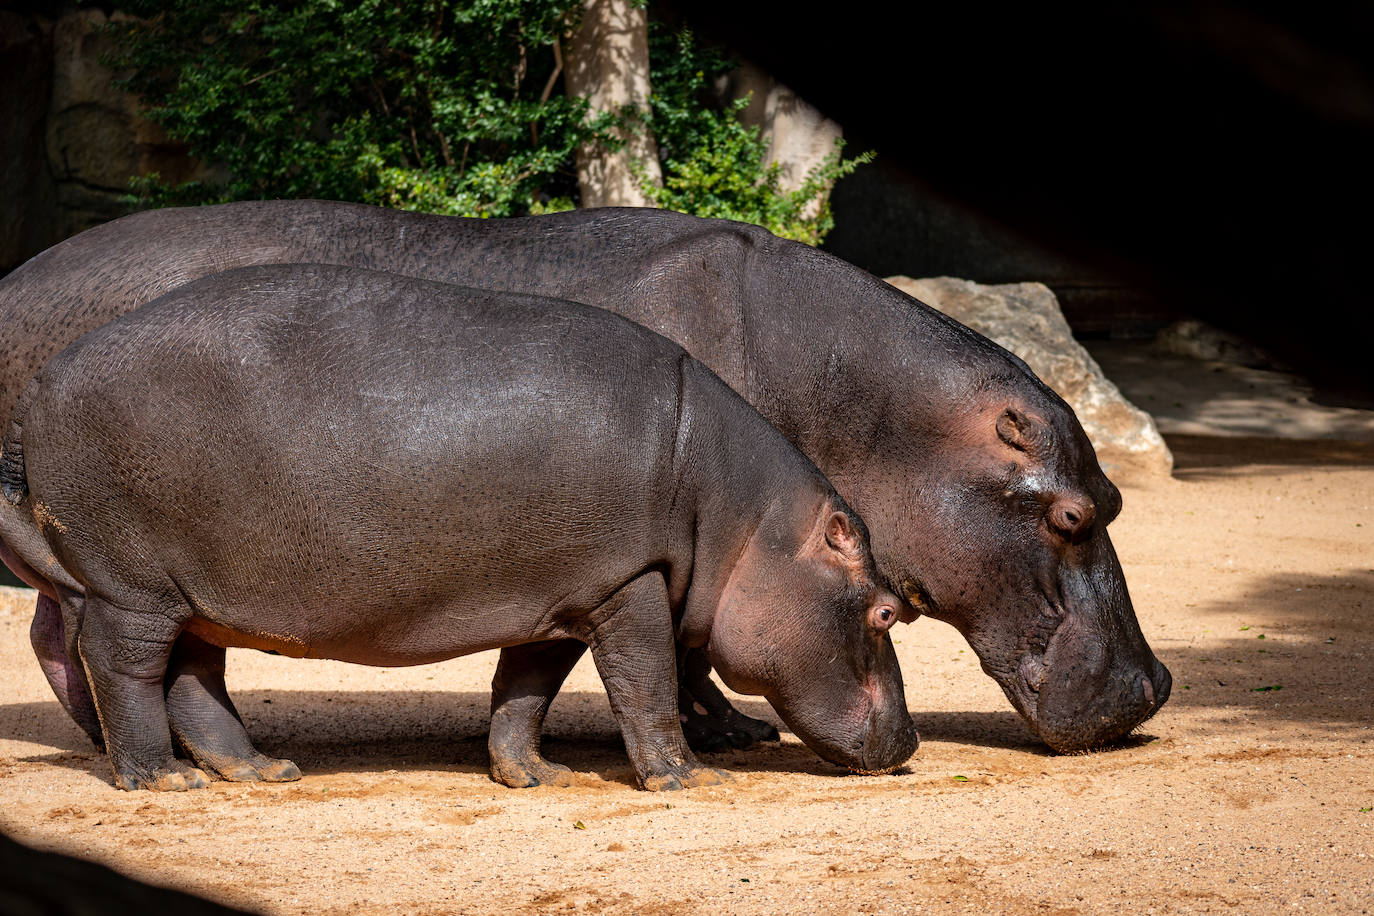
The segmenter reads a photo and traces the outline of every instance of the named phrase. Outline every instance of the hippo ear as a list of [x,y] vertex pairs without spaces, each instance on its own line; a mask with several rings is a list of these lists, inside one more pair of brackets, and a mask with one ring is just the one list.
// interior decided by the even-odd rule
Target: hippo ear
[[846,513],[841,511],[833,511],[825,523],[825,537],[828,545],[848,559],[859,559],[863,552],[863,544],[857,531]]
[[900,587],[900,593],[903,599],[903,607],[899,609],[899,614],[903,622],[911,623],[923,614],[929,612],[931,603],[925,589],[911,576],[905,576],[902,580]]
[[1045,441],[1048,437],[1048,430],[1042,421],[1012,407],[1008,407],[997,417],[996,430],[999,438],[1008,445],[1018,450],[1033,455],[1041,450]]

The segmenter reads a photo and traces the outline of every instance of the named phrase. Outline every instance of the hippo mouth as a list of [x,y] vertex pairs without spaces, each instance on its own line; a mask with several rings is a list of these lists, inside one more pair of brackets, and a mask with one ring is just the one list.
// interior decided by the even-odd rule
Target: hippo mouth
[[1019,661],[1009,684],[1004,680],[1004,687],[1017,710],[1038,734],[1039,695],[1053,662],[1052,647],[1057,648],[1056,637],[1069,614],[1062,605],[1046,595],[1043,608],[1026,629],[1018,645]]
[[820,757],[855,774],[873,776],[890,774],[901,769],[917,748],[920,739],[917,731],[902,705],[900,720],[894,723],[881,715],[882,709],[872,685],[866,685],[867,700],[842,713],[818,716],[793,715],[789,706],[774,701],[773,697],[768,696],[769,702],[789,729]]
[[1170,680],[1167,670],[1151,657],[1152,664],[1137,672],[1132,664],[1113,657],[1103,639],[1051,596],[1043,595],[1043,609],[1023,632],[1010,676],[995,677],[1022,718],[1038,737],[1058,753],[1073,753],[1106,746],[1125,737],[1151,718],[1169,697]]

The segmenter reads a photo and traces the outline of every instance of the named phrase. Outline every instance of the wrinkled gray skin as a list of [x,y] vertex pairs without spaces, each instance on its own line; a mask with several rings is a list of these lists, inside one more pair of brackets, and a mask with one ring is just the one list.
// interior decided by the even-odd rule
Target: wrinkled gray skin
[[[598,308],[347,268],[292,265],[239,269],[194,282],[81,338],[47,364],[15,407],[0,459],[0,533],[30,569],[41,569],[57,595],[70,647],[88,674],[116,781],[122,788],[183,789],[207,784],[205,773],[174,758],[172,735],[199,766],[230,779],[291,779],[295,766],[254,751],[227,697],[215,720],[176,715],[178,684],[166,685],[173,645],[184,631],[213,647],[243,647],[376,665],[422,664],[487,649],[573,639],[590,646],[642,787],[665,790],[720,780],[692,757],[677,719],[676,645],[702,649],[730,687],[766,697],[803,740],[828,760],[865,772],[891,770],[917,746],[889,633],[901,600],[879,586],[863,527],[813,464],[712,373],[666,339]],[[538,735],[522,757],[496,754],[492,772],[517,784],[558,778],[560,770],[538,756]],[[552,697],[567,669],[526,664],[518,676]]]
[[[713,369],[814,461],[869,524],[880,573],[914,608],[958,627],[1025,720],[1052,747],[1067,752],[1120,738],[1155,712],[1168,696],[1171,678],[1144,641],[1106,528],[1121,506],[1073,412],[1016,357],[969,329],[849,264],[751,226],[654,210],[593,210],[514,220],[463,220],[327,202],[279,201],[142,213],[90,230],[34,258],[0,283],[0,417],[46,358],[87,330],[196,277],[243,264],[311,261],[359,266],[484,287],[558,296],[610,309],[672,338]],[[89,702],[82,703],[80,678],[60,652],[61,619],[41,602],[34,628],[34,645],[63,704],[92,732]],[[753,727],[711,690],[704,661],[689,654],[684,661],[684,715],[695,695],[727,732]]]

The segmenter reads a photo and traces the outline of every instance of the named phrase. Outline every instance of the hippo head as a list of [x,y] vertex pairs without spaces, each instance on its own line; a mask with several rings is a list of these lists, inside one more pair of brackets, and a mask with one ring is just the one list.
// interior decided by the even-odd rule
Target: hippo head
[[901,673],[888,631],[907,609],[898,597],[879,585],[863,522],[834,494],[826,496],[817,513],[815,503],[778,505],[763,520],[734,567],[718,606],[707,646],[708,657],[727,685],[738,692],[764,696],[796,735],[823,758],[862,773],[890,772],[911,756],[919,739],[906,707]]
[[1086,749],[1120,738],[1153,714],[1166,701],[1172,683],[1168,670],[1153,656],[1138,625],[1120,566],[1105,528],[1121,511],[1121,494],[1102,472],[1092,447],[1071,409],[1042,385],[1026,397],[989,397],[943,441],[931,474],[918,481],[898,525],[886,518],[883,530],[897,534],[891,543],[879,544],[879,566],[912,607],[955,625],[966,636],[981,662],[1028,723],[1051,748],[1063,752]]

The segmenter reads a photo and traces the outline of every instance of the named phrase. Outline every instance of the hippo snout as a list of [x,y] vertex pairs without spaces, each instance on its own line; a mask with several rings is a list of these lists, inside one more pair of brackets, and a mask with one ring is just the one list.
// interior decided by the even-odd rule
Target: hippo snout
[[1043,655],[1032,650],[1020,656],[1011,667],[1012,675],[1002,685],[1016,706],[1045,743],[1060,753],[1088,750],[1120,739],[1153,715],[1168,698],[1173,682],[1168,671],[1145,646],[1121,645],[1080,613],[1066,615],[1057,627]]
[[893,722],[891,716],[885,717],[887,721],[874,721],[880,716],[876,709],[870,719],[867,739],[863,745],[861,767],[850,767],[856,772],[873,775],[890,772],[905,763],[917,749],[919,742],[919,734],[914,723],[904,709],[899,721]]
[[1149,708],[1146,718],[1155,713],[1167,700],[1170,694],[1172,683],[1172,678],[1170,673],[1164,665],[1155,660],[1152,673],[1147,677],[1142,675],[1141,686],[1145,702]]
[[[770,701],[788,727],[809,747],[826,760],[854,772],[869,775],[888,773],[905,763],[917,749],[919,738],[917,730],[906,708],[899,679],[893,690],[875,690],[872,682],[859,695],[827,709],[816,703],[783,703],[770,696]],[[829,700],[836,695],[827,690]]]
[[1118,740],[1153,716],[1169,697],[1173,680],[1167,668],[1153,658],[1143,665],[1119,664],[1108,668],[1100,682],[1086,685],[1068,679],[1057,683],[1051,670],[1045,689],[1041,691],[1033,725],[1049,746],[1060,752],[1072,752],[1090,749]]

